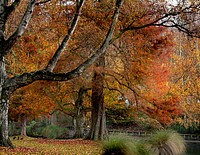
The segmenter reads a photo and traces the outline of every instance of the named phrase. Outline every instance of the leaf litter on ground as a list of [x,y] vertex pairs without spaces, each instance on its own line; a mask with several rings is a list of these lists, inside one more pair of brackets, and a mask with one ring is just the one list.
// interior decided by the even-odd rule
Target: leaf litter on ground
[[8,148],[4,147],[0,147],[0,155],[15,155],[13,154],[20,155],[30,155],[34,154],[41,155],[47,155],[45,154],[52,155],[101,155],[102,151],[101,143],[97,141],[86,140],[80,139],[73,139],[65,140],[51,139],[33,138],[27,137],[19,138],[23,140],[14,139],[11,136],[11,139],[13,143],[16,147],[13,149]]

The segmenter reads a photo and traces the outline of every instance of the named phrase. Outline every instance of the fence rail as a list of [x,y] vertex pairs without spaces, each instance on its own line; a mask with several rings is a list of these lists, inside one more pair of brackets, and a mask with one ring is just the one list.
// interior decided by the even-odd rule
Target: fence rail
[[[145,131],[134,131],[118,130],[109,130],[109,132],[108,130],[109,134],[126,134],[130,136],[139,137],[149,136],[153,133]],[[181,135],[185,140],[190,141],[200,141],[200,135],[198,134],[181,134]]]

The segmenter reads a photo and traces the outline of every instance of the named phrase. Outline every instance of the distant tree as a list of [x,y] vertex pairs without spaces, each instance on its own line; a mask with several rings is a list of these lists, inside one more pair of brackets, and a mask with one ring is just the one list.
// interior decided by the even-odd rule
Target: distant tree
[[37,118],[41,116],[49,116],[51,110],[52,111],[55,107],[55,106],[51,100],[45,94],[45,92],[43,88],[43,84],[41,81],[40,83],[38,82],[36,86],[36,84],[32,84],[26,87],[20,89],[15,92],[11,97],[10,103],[11,102],[9,110],[9,118],[12,120],[17,121],[21,121],[22,125],[21,135],[26,136],[26,127],[27,119],[29,119],[29,120]]
[[200,92],[199,80],[200,66],[200,51],[199,47],[200,43],[198,38],[192,38],[182,34],[178,34],[175,39],[176,43],[176,50],[172,57],[171,65],[173,70],[172,74],[173,74],[170,86],[171,86],[169,92],[181,96],[179,100],[180,106],[182,107],[183,111],[182,117],[177,118],[177,122],[178,122],[186,127],[192,126],[196,127],[198,126],[200,121],[199,117],[200,111],[199,104],[200,100],[199,96],[200,96],[199,92]]

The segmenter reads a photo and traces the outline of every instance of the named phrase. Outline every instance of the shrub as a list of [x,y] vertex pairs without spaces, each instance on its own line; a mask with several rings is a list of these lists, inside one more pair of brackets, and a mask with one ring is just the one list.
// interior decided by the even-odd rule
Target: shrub
[[35,121],[31,121],[29,125],[28,124],[26,128],[27,130],[27,135],[29,136],[33,136],[34,134],[34,128],[36,124],[36,122]]
[[104,141],[103,144],[103,155],[112,155],[110,154],[117,155],[150,155],[150,151],[148,146],[147,144],[143,142],[138,140],[134,140],[134,138],[133,137],[129,137],[125,135],[114,135],[110,137],[109,140]]
[[50,126],[45,127],[42,132],[42,136],[48,138],[54,139],[59,138],[65,133],[68,131],[66,130],[68,129],[64,128],[58,126],[52,125],[48,125]]
[[20,135],[21,131],[21,124],[14,122],[9,122],[9,136],[13,136]]
[[154,155],[180,155],[184,153],[186,149],[185,144],[183,137],[181,137],[181,135],[176,132],[172,130],[161,130],[163,131],[158,131],[153,134],[148,138],[135,139],[134,137],[129,137],[125,135],[114,135],[109,138],[109,140],[103,142],[103,155]]
[[171,155],[180,155],[184,153],[186,149],[185,144],[183,137],[181,137],[181,135],[176,132],[172,130],[161,130],[163,131],[158,131],[153,134],[152,135],[149,139],[148,142],[152,145],[152,149],[153,149],[155,155],[157,154],[162,155],[170,154]]
[[40,122],[32,121],[27,125],[27,135],[33,137],[42,137],[42,132],[43,130],[46,126]]

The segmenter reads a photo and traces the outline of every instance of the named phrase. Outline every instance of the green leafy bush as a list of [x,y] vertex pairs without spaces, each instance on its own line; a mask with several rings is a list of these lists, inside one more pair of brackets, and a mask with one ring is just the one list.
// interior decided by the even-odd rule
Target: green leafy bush
[[36,122],[34,121],[32,121],[28,124],[30,125],[27,125],[26,129],[27,131],[27,135],[30,136],[35,136],[35,132],[34,131],[36,124]]
[[42,132],[42,136],[48,138],[54,139],[59,138],[68,131],[66,130],[68,129],[57,126],[53,125],[48,125],[50,126],[45,127]]
[[21,123],[20,125],[14,122],[9,122],[9,136],[13,136],[20,135],[21,131]]
[[47,126],[43,124],[44,123],[33,121],[31,121],[27,126],[27,135],[33,137],[42,137],[42,133],[43,129]]
[[67,129],[65,128],[53,125],[50,125],[46,123],[42,122],[31,121],[27,127],[27,135],[33,137],[41,137],[54,139],[58,138],[62,138],[62,134],[63,136],[67,131]]

